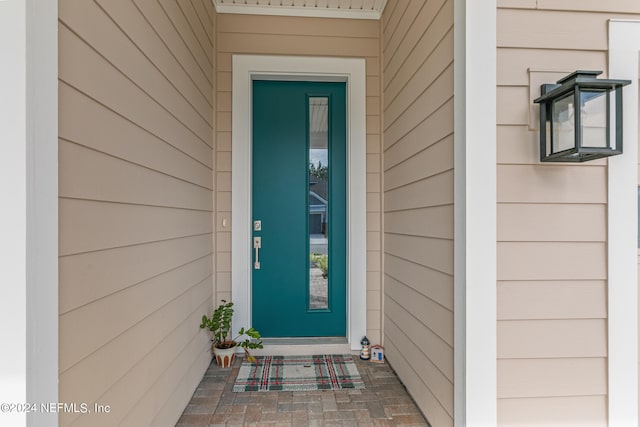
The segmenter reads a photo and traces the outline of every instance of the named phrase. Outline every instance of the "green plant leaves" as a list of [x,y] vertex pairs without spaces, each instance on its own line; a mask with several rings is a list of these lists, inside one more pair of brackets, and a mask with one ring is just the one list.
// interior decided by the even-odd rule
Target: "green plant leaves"
[[[230,339],[231,323],[234,311],[232,302],[223,301],[214,311],[211,317],[203,316],[200,328],[207,329],[213,333],[213,340],[216,345],[227,342],[235,342],[244,349],[248,353],[248,349],[261,349],[263,346],[260,333],[252,327],[246,330],[243,326],[239,331],[239,335],[235,339]],[[248,337],[244,341],[239,341],[244,336]]]

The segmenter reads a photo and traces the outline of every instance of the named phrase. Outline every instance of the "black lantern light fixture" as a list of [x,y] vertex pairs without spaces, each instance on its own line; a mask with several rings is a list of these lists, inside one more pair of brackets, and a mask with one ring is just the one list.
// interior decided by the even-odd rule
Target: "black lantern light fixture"
[[615,155],[622,154],[622,87],[631,83],[629,80],[610,80],[596,78],[602,71],[588,71],[578,70],[552,84],[541,84],[541,96],[533,101],[540,104],[540,161],[545,162],[582,162]]

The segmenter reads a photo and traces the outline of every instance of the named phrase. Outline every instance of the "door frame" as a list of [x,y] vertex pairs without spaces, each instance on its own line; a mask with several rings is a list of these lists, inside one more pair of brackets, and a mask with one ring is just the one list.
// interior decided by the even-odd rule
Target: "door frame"
[[235,332],[242,326],[251,325],[251,227],[252,129],[252,80],[259,79],[340,82],[346,82],[347,112],[347,319],[347,341],[351,350],[360,350],[360,338],[366,334],[366,85],[365,62],[363,58],[307,57],[294,56],[233,55],[232,60],[232,233],[232,270],[231,275],[232,299],[235,309],[233,327]]

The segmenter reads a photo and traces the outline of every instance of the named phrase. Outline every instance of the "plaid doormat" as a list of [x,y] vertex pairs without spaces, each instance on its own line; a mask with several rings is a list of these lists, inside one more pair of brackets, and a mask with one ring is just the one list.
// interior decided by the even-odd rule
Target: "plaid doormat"
[[256,357],[256,363],[243,361],[233,388],[233,392],[258,391],[302,391],[352,389],[361,389],[365,387],[364,383],[360,376],[356,365],[350,355],[315,355],[311,356],[266,356]]

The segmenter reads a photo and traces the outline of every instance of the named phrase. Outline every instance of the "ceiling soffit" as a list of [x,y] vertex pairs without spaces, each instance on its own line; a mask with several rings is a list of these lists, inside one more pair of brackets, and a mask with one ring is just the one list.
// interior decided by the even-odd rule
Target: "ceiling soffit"
[[386,4],[387,0],[212,0],[218,13],[254,14],[265,15],[299,16],[379,20]]

